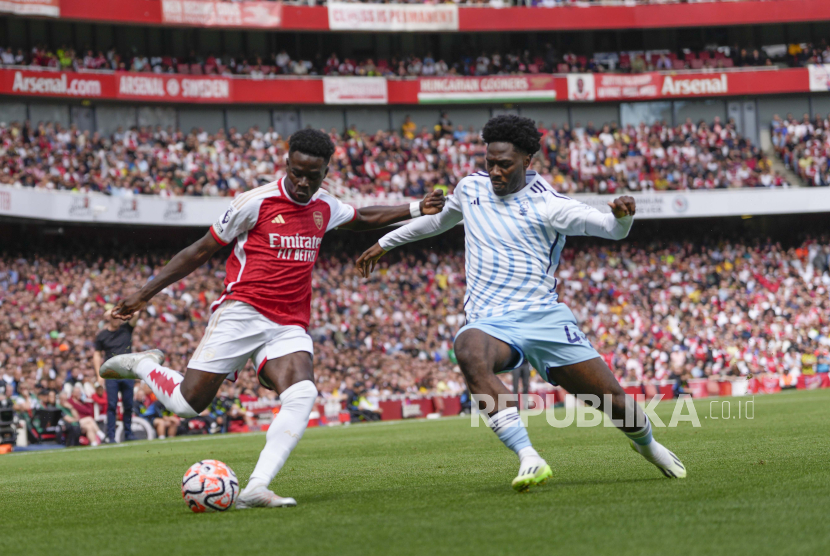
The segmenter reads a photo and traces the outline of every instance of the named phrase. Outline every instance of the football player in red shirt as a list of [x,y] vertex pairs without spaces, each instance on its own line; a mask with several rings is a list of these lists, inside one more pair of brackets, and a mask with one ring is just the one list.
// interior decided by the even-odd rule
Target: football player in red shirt
[[325,232],[337,227],[355,230],[375,229],[425,214],[439,214],[445,202],[441,190],[435,190],[422,201],[393,207],[367,207],[356,210],[320,189],[335,147],[326,133],[306,128],[290,136],[286,177],[235,197],[228,209],[200,240],[178,253],[152,280],[117,304],[112,315],[125,320],[143,308],[154,295],[193,272],[225,245],[235,244],[228,259],[224,292],[212,306],[212,317],[184,375],[162,366],[164,357],[159,350],[116,356],[101,366],[101,377],[116,379],[138,378],[145,381],[165,407],[182,417],[195,417],[211,403],[224,379],[234,380],[249,359],[253,361],[261,384],[278,392],[282,407],[268,429],[263,451],[247,485],[237,500],[237,508],[295,506],[295,499],[276,496],[268,487],[302,436],[317,396],[312,367],[313,347],[308,332],[311,295],[311,273]]

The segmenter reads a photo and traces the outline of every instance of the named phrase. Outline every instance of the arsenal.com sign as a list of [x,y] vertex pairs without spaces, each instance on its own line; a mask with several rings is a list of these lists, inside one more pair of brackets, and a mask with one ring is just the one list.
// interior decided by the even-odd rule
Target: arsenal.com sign
[[144,74],[127,72],[105,73],[60,72],[20,70],[0,70],[0,93],[39,96],[144,100],[174,102],[228,102],[233,100],[232,80],[224,77]]
[[161,100],[174,100],[178,99],[202,101],[219,100],[226,100],[231,98],[231,80],[224,78],[200,77],[158,76],[160,77],[121,73],[118,77],[118,96],[125,98],[137,98]]
[[94,77],[83,79],[74,77],[70,79],[67,73],[53,74],[45,74],[37,72],[31,72],[15,71],[11,89],[12,93],[36,95],[63,96],[102,97],[102,84],[100,78]]

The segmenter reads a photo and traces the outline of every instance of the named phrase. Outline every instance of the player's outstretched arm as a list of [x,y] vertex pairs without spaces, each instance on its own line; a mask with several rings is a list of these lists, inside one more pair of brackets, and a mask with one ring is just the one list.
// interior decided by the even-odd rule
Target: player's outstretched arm
[[380,258],[388,252],[377,243],[376,243],[368,249],[357,259],[356,264],[357,271],[362,277],[366,278],[371,274]]
[[379,241],[360,256],[356,262],[356,267],[361,276],[366,277],[373,271],[378,260],[387,252],[395,247],[421,239],[437,235],[451,228],[463,220],[463,216],[456,196],[451,196],[446,199],[446,204],[438,214],[421,217],[383,236]]
[[[413,218],[412,206],[408,204],[395,206],[377,206],[365,207],[357,210],[356,218],[351,222],[340,227],[356,231],[376,229]],[[422,200],[418,206],[421,215],[435,215],[441,212],[446,202],[441,189],[435,189]]]
[[117,304],[112,313],[113,317],[127,321],[137,312],[143,309],[149,300],[169,285],[185,277],[210,259],[222,246],[209,231],[204,237],[178,253],[165,265],[155,278],[147,283],[138,291],[128,296]]
[[566,235],[573,236],[581,235],[598,237],[615,240],[626,238],[633,224],[633,217],[636,212],[635,198],[628,196],[622,196],[608,203],[612,213],[604,213],[594,208],[575,200],[551,196],[548,205],[551,221],[554,229]]

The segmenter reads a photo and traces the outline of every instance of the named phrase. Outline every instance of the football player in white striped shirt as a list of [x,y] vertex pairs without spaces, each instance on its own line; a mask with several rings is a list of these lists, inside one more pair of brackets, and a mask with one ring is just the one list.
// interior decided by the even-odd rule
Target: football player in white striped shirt
[[[356,264],[363,276],[368,276],[381,256],[396,246],[445,232],[463,220],[465,231],[467,289],[464,306],[468,323],[456,334],[455,353],[472,394],[496,399],[510,392],[495,375],[516,368],[527,359],[544,378],[574,394],[610,396],[610,408],[601,403],[599,408],[624,424],[620,429],[631,439],[632,447],[669,477],[684,478],[687,472],[677,456],[653,439],[649,420],[631,397],[627,396],[609,368],[582,333],[571,311],[557,300],[555,272],[567,235],[584,235],[620,240],[628,235],[636,208],[633,197],[623,196],[609,203],[612,211],[607,214],[559,194],[536,173],[527,171],[533,155],[540,149],[540,135],[532,120],[507,114],[491,119],[483,128],[483,139],[487,143],[486,170],[462,179],[440,214],[418,218],[383,237],[360,257]],[[533,448],[513,402],[503,400],[493,404],[488,416],[492,430],[520,458],[520,471],[512,487],[521,492],[550,478],[552,470]]]

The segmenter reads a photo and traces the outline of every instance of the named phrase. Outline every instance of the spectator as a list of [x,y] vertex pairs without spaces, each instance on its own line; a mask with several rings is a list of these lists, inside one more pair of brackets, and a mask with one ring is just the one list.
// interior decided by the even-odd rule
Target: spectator
[[[124,323],[112,316],[112,306],[107,306],[104,315],[104,329],[99,332],[95,338],[93,358],[93,365],[98,380],[103,379],[100,375],[100,368],[103,363],[114,356],[132,352],[132,337],[133,331],[138,321],[138,312],[134,315],[130,321]],[[133,439],[132,426],[133,396],[134,380],[108,379],[106,383],[107,411],[107,437],[110,442],[115,442],[115,436],[117,420],[117,406],[120,392],[122,404],[122,419],[124,427],[124,439],[128,441]]]
[[138,414],[149,422],[154,427],[158,439],[163,439],[176,436],[181,418],[170,412],[165,407],[155,396],[152,391],[145,383],[141,383],[137,390],[136,403],[135,408]]
[[449,118],[447,111],[442,111],[440,115],[439,122],[440,130],[441,134],[446,135],[452,135],[453,131],[453,127],[452,122]]
[[417,125],[412,121],[410,115],[407,114],[401,128],[402,135],[404,139],[411,140],[415,139],[415,133],[417,129]]
[[67,445],[73,445],[79,434],[85,436],[91,446],[98,446],[104,437],[93,418],[91,405],[82,401],[82,389],[80,385],[76,385],[72,390],[71,396],[65,392],[61,392],[57,406],[63,413],[62,419],[67,427]]

